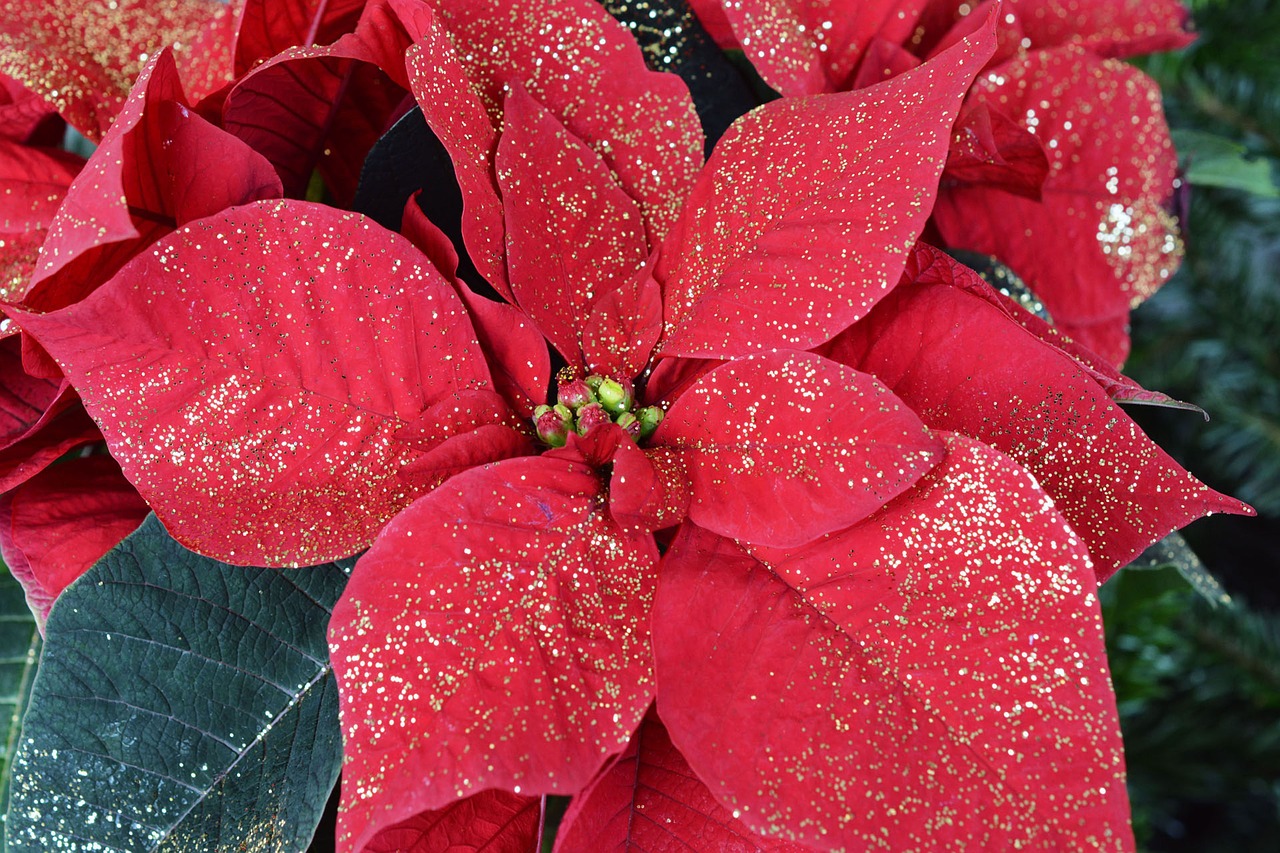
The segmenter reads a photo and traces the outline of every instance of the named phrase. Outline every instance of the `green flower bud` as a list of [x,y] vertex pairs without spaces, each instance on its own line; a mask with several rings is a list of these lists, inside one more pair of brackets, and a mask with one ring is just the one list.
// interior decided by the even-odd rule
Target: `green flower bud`
[[634,413],[626,412],[617,418],[615,422],[626,431],[628,435],[635,439],[639,438],[641,430],[641,425]]
[[659,406],[649,406],[639,411],[638,416],[638,420],[640,424],[640,429],[639,436],[640,440],[644,440],[653,435],[657,428],[664,418],[664,412]]
[[559,413],[549,407],[538,407],[548,409],[535,419],[536,432],[543,442],[552,447],[561,447],[565,445],[572,422],[561,417]]
[[558,390],[558,402],[567,406],[575,411],[586,405],[597,401],[593,392],[584,381],[575,379],[560,384]]
[[607,411],[598,403],[592,403],[579,410],[577,421],[577,433],[584,436],[595,426],[606,423],[611,423],[612,419]]
[[604,379],[596,391],[596,395],[601,405],[612,414],[617,416],[629,411],[634,403],[633,393],[630,388],[613,379]]

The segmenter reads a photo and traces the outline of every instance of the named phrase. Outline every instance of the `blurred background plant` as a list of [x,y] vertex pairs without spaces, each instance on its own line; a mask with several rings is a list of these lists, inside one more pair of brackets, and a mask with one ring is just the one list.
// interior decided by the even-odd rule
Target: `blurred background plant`
[[1189,0],[1200,40],[1181,53],[1148,57],[1138,63],[1160,82],[1187,184],[1183,210],[1188,259],[1177,276],[1133,317],[1134,349],[1125,371],[1146,385],[1200,405],[1213,417],[1207,425],[1193,414],[1170,410],[1130,410],[1174,457],[1209,483],[1256,506],[1259,519],[1213,517],[1186,530],[1186,539],[1225,586],[1230,604],[1198,593],[1170,563],[1189,563],[1185,554],[1155,554],[1145,561],[1151,568],[1126,570],[1102,590],[1111,659],[1125,737],[1138,842],[1144,851],[1270,853],[1280,844],[1280,482],[1280,61],[1280,4],[1270,0]]

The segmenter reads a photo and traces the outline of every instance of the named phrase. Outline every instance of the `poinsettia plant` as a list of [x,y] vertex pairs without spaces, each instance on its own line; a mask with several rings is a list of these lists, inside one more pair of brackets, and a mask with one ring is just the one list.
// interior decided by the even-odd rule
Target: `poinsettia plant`
[[[1170,531],[1210,512],[1248,512],[1185,472],[1138,429],[1120,403],[1181,405],[1121,375],[1128,307],[1167,279],[1181,252],[1169,201],[1175,168],[1155,86],[1113,57],[1185,43],[1184,17],[1172,4],[1125,5],[1123,14],[1034,2],[725,3],[457,0],[184,2],[157,22],[126,1],[101,18],[15,4],[1,41],[11,113],[30,117],[0,149],[12,189],[3,353],[0,548],[34,615],[15,713],[5,837],[15,849],[305,849],[337,782],[336,849],[351,850],[557,849],[1132,849],[1120,738],[1099,621],[1096,586]],[[64,122],[99,144],[84,163],[48,144]]]

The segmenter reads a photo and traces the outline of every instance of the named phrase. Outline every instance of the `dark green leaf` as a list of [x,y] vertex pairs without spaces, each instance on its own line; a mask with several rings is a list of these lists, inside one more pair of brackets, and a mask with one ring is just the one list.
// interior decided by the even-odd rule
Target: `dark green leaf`
[[374,145],[365,159],[352,208],[365,214],[390,230],[400,231],[405,203],[418,190],[426,191],[419,202],[428,218],[450,236],[455,246],[461,246],[462,197],[448,152],[426,123],[421,108],[415,106],[396,122]]
[[9,790],[9,764],[16,747],[41,645],[40,635],[33,616],[27,605],[22,587],[4,566],[0,563],[0,742],[3,746],[3,752],[0,756],[0,811],[7,805]]
[[390,230],[400,232],[406,203],[418,190],[417,204],[427,218],[447,236],[460,257],[457,275],[477,292],[494,299],[500,298],[477,271],[467,251],[462,235],[463,198],[449,154],[427,123],[420,107],[414,107],[398,120],[372,147],[365,159],[352,207]]
[[1221,584],[1208,570],[1179,533],[1173,532],[1144,551],[1129,567],[1140,569],[1153,569],[1172,566],[1187,584],[1213,607],[1232,606],[1234,602]]
[[1173,128],[1170,134],[1181,160],[1214,159],[1245,156],[1247,150],[1245,146],[1236,141],[1207,131],[1184,128]]
[[747,76],[727,58],[703,28],[686,0],[599,0],[601,6],[630,31],[641,48],[649,69],[677,74],[687,84],[707,140],[706,152],[709,157],[712,148],[734,120],[777,94],[771,92],[762,99],[757,94]]
[[1017,302],[1030,313],[1051,324],[1052,319],[1043,303],[1023,280],[1010,268],[992,256],[961,249],[951,249],[947,252],[958,261],[973,270],[994,289]]
[[335,680],[328,660],[326,632],[331,609],[345,584],[349,562],[288,571],[230,566],[186,552],[152,517],[63,593],[48,617],[45,646],[17,752],[7,830],[9,851],[85,850],[154,851],[225,850],[305,850],[339,771],[341,751]]
[[1274,172],[1272,162],[1266,158],[1253,159],[1245,146],[1230,139],[1200,130],[1180,129],[1171,132],[1185,170],[1186,179],[1194,186],[1212,186],[1240,190],[1264,197],[1280,198],[1280,189],[1273,176]]

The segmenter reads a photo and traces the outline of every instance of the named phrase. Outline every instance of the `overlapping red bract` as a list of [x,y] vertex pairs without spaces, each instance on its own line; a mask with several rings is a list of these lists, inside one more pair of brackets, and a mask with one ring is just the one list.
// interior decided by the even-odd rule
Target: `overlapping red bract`
[[739,1],[723,5],[745,50],[761,73],[786,95],[846,90],[910,72],[916,56],[935,56],[963,41],[977,20],[996,12],[999,43],[987,72],[976,82],[958,126],[933,221],[948,247],[990,254],[1013,269],[1043,302],[1064,332],[1118,366],[1128,354],[1128,312],[1170,278],[1182,258],[1176,225],[1168,211],[1175,165],[1156,86],[1138,70],[1108,58],[1186,45],[1186,13],[1175,0],[1113,4],[1086,0],[962,3],[957,0],[904,0],[848,15],[867,31],[839,24],[838,3]]
[[[1111,401],[1152,396],[1078,341],[1013,308],[966,269],[916,242],[937,197],[939,234],[989,231],[1015,196],[1046,233],[1074,215],[1058,206],[1065,173],[1153,211],[1167,188],[1161,120],[1147,102],[1144,126],[1160,150],[1147,172],[1128,160],[1109,176],[1094,157],[1071,173],[1049,120],[1008,96],[1002,74],[1047,86],[1057,119],[1101,96],[1071,75],[1092,68],[1106,86],[1144,82],[1097,59],[1183,38],[1167,3],[1124,7],[1112,27],[1096,4],[1052,4],[1053,20],[1006,19],[984,3],[966,17],[954,2],[734,4],[723,19],[784,93],[859,91],[770,103],[738,121],[707,164],[690,94],[675,76],[650,72],[630,34],[591,0],[553,0],[535,15],[504,0],[245,3],[234,42],[238,79],[192,108],[168,53],[141,80],[77,191],[77,216],[110,238],[60,231],[48,245],[49,280],[78,264],[94,274],[16,317],[27,334],[0,342],[16,373],[0,398],[10,422],[0,460],[7,487],[34,477],[65,447],[97,435],[74,401],[79,390],[130,478],[180,540],[232,562],[315,563],[365,548],[330,627],[346,743],[339,845],[342,850],[533,849],[543,793],[577,794],[558,845],[565,851],[672,845],[790,851],[804,845],[1130,850],[1117,723],[1099,631],[1094,583],[1170,528],[1210,511],[1243,511],[1169,461]],[[304,193],[317,169],[339,205],[351,199],[365,153],[414,99],[449,154],[465,201],[459,247],[410,200],[400,237],[328,206],[252,199]],[[667,413],[656,434],[638,445],[622,425],[605,422],[549,451],[536,444],[527,418],[550,397],[549,343],[567,362],[559,381],[606,373]],[[4,498],[14,517],[59,491],[74,470],[68,462]],[[224,163],[216,188],[161,150],[172,145]],[[1097,295],[1055,297],[1047,252],[1041,293],[1065,319]],[[505,303],[488,300],[456,277],[462,250]],[[1138,274],[1108,278],[1126,300],[1151,289]],[[1083,29],[1062,29],[1062,10],[1082,13]],[[6,549],[35,555],[13,528]]]
[[0,211],[0,300],[12,300],[24,293],[49,226],[72,180],[83,165],[84,159],[59,149],[65,130],[65,123],[44,99],[14,80],[0,74],[0,197],[6,201]]
[[23,584],[29,605],[43,624],[55,599],[68,586],[139,525],[150,509],[124,477],[114,459],[101,455],[69,460],[47,469],[0,499],[0,553],[13,575]]
[[511,853],[537,853],[540,849],[541,801],[537,798],[526,797],[492,789],[459,800],[440,810],[424,812],[382,831],[364,847],[365,853]]
[[984,102],[970,102],[961,112],[953,130],[952,143],[942,181],[944,186],[959,184],[972,184],[1000,189],[1039,200],[1049,169],[1049,162],[1043,145],[1035,135],[1012,120],[1002,112],[992,110]]
[[[450,153],[464,197],[463,235],[477,269],[505,297],[511,296],[504,256],[503,206],[492,168],[502,122],[504,84],[518,82],[577,138],[597,151],[622,188],[639,205],[647,238],[652,243],[669,228],[702,161],[703,138],[686,88],[673,76],[647,70],[637,45],[623,28],[592,0],[557,0],[543,4],[542,12],[555,26],[528,14],[512,14],[505,0],[450,0],[437,3],[439,21],[406,54],[412,89],[429,125]],[[465,52],[455,50],[455,42],[468,46]]]
[[726,2],[719,4],[742,49],[748,54],[766,82],[785,96],[848,91],[860,62],[873,41],[878,39],[891,43],[905,42],[913,33],[915,22],[928,0],[828,0],[822,4],[801,0],[777,0],[773,2]]
[[[1131,849],[1118,725],[1108,681],[1095,586],[1087,551],[1034,480],[1013,462],[977,442],[953,435],[945,459],[915,487],[867,521],[801,549],[747,548],[687,525],[664,559],[654,617],[660,711],[675,743],[693,768],[749,827],[764,833],[779,828],[815,847],[857,849],[885,843],[891,849],[951,848],[962,849]],[[1083,765],[1063,760],[1081,749],[1094,757]]]
[[550,352],[543,334],[522,311],[510,304],[491,300],[478,295],[456,276],[459,260],[457,252],[442,231],[429,220],[416,202],[416,195],[406,203],[401,232],[422,251],[442,275],[449,279],[469,312],[477,337],[489,365],[495,387],[521,416],[529,417],[544,398],[551,374]]
[[[110,130],[70,187],[42,247],[40,262],[22,301],[39,310],[57,309],[83,298],[146,246],[188,221],[218,212],[231,206],[281,195],[281,183],[268,163],[252,149],[190,110],[171,52],[165,50],[148,65]],[[219,163],[220,170],[205,168],[209,162]]]
[[[437,401],[459,390],[486,387],[489,374],[462,305],[448,284],[428,265],[416,265],[408,242],[358,216],[303,202],[280,201],[243,206],[190,223],[138,256],[88,299],[55,313],[22,315],[20,322],[64,367],[106,435],[113,454],[173,535],[199,552],[236,564],[311,565],[348,555],[368,544],[377,530],[416,496],[398,478],[398,471],[418,453],[395,434]],[[340,344],[341,358],[323,355]]]
[[[358,850],[382,828],[493,786],[531,794],[578,792],[590,779],[604,759],[624,746],[654,695],[648,619],[656,580],[657,551],[650,536],[621,531],[605,514],[601,483],[591,466],[546,456],[498,463],[456,476],[400,514],[361,560],[331,622],[331,652],[339,678],[347,750],[339,838],[341,848]],[[395,675],[386,686],[383,673]]]
[[0,493],[8,492],[33,477],[69,450],[99,438],[98,430],[80,405],[75,393],[63,378],[45,378],[31,375],[23,366],[22,341],[16,334],[0,339]]
[[380,71],[343,54],[337,45],[325,48],[294,48],[257,67],[234,87],[225,99],[221,119],[225,128],[264,155],[278,171],[288,197],[302,197],[315,169],[322,168],[327,179],[348,205],[354,192],[361,162],[378,137],[386,130],[402,97]]
[[810,353],[782,351],[729,363],[710,372],[675,400],[653,443],[677,450],[689,473],[692,495],[689,513],[694,522],[727,537],[782,546],[797,546],[860,520],[909,487],[933,465],[941,448],[917,417],[874,378]]
[[[959,40],[971,20],[982,18],[998,5],[994,0],[878,0],[871,4],[837,0],[806,2],[802,0],[697,0],[691,4],[722,46],[742,48],[768,83],[785,96],[840,91],[859,87],[854,80],[883,59],[883,45],[900,45],[925,57]],[[1073,45],[1105,57],[1123,57],[1186,46],[1194,37],[1187,29],[1188,11],[1176,0],[1001,0],[996,61],[1003,61],[1023,51]]]
[[720,804],[674,746],[656,713],[651,710],[641,723],[624,752],[617,756],[571,805],[562,822],[554,850],[558,853],[629,853],[633,851],[696,850],[718,850],[767,853],[799,853],[810,848],[790,842],[757,836]]
[[237,27],[234,59],[236,76],[241,77],[255,66],[295,46],[325,45],[352,31],[366,4],[366,0],[243,0]]
[[57,114],[55,109],[41,97],[16,80],[0,74],[0,138],[24,144],[50,147],[59,145],[66,125]]
[[[403,55],[431,24],[430,8],[414,0],[373,0],[364,9],[353,31],[344,34],[329,46],[293,46],[256,66],[232,86],[221,105],[221,122],[226,129],[262,153],[279,171],[287,196],[296,197],[305,193],[314,171],[318,169],[338,205],[347,206],[353,198],[365,155],[405,108],[409,91]],[[350,9],[339,13],[319,23],[327,38],[351,22]]]
[[84,164],[83,158],[58,150],[39,146],[29,146],[7,139],[0,138],[0,191],[6,202],[0,218],[0,298],[10,300],[22,297],[35,267],[39,250],[46,237],[48,228],[70,185]]
[[976,84],[969,102],[998,109],[1035,133],[1044,145],[1050,163],[1039,201],[1010,193],[997,186],[954,186],[941,194],[933,219],[948,244],[998,257],[1027,281],[1064,332],[1117,365],[1127,354],[1129,308],[1154,293],[1175,271],[1183,253],[1175,222],[1164,207],[1171,196],[1176,164],[1156,85],[1138,70],[1114,60],[1101,60],[1075,47],[1032,52],[989,70]]
[[641,273],[633,276],[620,287],[595,300],[582,328],[582,360],[588,370],[602,374],[617,376],[639,376],[648,364],[661,335],[663,306],[660,286],[651,274],[652,264]]
[[206,38],[209,33],[220,33],[233,16],[232,8],[215,0],[170,0],[160,5],[137,0],[117,0],[111,3],[32,3],[21,0],[8,0],[0,5],[0,71],[24,84],[51,104],[80,132],[94,141],[100,140],[122,107],[135,78],[150,58],[164,48],[177,51],[185,76],[199,98],[225,82],[231,70],[229,42],[221,38]]
[[494,163],[504,207],[508,275],[516,302],[570,363],[584,363],[583,322],[597,301],[619,289],[642,270],[649,253],[640,207],[616,182],[604,160],[568,131],[521,86],[515,87],[504,101],[504,124]]
[[[1187,29],[1188,11],[1178,0],[1001,0],[1004,22],[998,59],[1003,60],[1026,48],[1038,49],[1069,45],[1081,46],[1103,57],[1123,57],[1184,47],[1195,38]],[[922,24],[926,39],[939,37],[975,5],[964,0],[934,0],[928,3]]]
[[[660,353],[671,356],[733,357],[777,347],[804,349],[819,344],[860,318],[898,279],[908,245],[924,226],[960,99],[991,49],[978,39],[961,43],[934,62],[868,90],[816,99],[781,100],[758,109],[730,128],[690,194],[686,209],[664,242],[656,275],[664,290],[665,326]],[[895,104],[892,118],[882,113],[885,104]]]
[[1110,399],[1109,389],[1073,358],[1012,321],[976,275],[933,248],[921,248],[914,255],[903,284],[864,321],[837,338],[827,352],[833,358],[879,377],[932,427],[964,433],[1006,453],[1031,471],[1090,549],[1101,582],[1166,533],[1210,512],[1247,512],[1247,507],[1208,488],[1177,465]]

